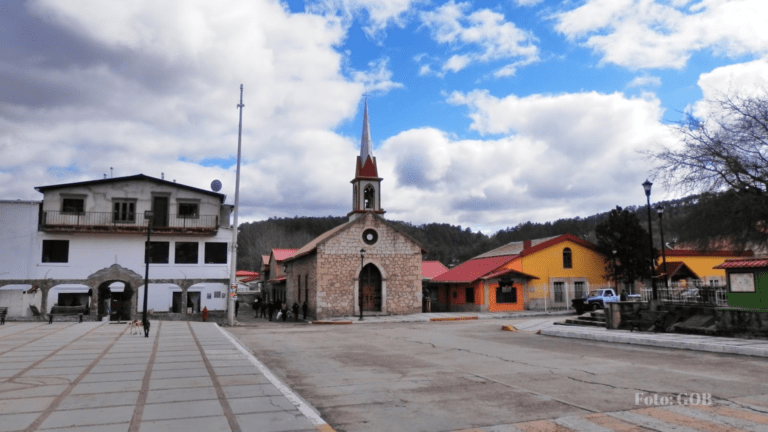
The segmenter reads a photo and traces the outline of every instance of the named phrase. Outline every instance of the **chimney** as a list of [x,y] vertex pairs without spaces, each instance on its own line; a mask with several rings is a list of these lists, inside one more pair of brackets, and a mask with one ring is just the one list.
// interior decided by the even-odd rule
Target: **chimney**
[[164,174],[165,173],[161,172],[161,180],[164,180]]
[[524,250],[530,248],[532,246],[531,241],[532,240],[524,240],[523,243],[523,248]]

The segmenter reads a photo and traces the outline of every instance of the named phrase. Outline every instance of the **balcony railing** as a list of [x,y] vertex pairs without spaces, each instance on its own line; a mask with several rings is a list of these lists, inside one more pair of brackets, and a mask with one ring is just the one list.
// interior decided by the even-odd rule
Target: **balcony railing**
[[[671,283],[668,288],[661,286],[657,287],[658,296],[661,301],[665,303],[669,303],[693,305],[724,306],[728,306],[726,286],[710,286],[698,283],[694,284],[685,284]],[[652,288],[644,288],[642,291],[642,298],[644,302],[653,299]]]
[[[143,214],[133,214],[133,220],[121,220],[120,215],[112,212],[89,212],[75,213],[55,211],[43,211],[40,223],[40,229],[44,231],[113,232],[146,232],[149,221],[144,219]],[[163,218],[155,218],[153,225],[153,233],[161,234],[166,233],[215,234],[218,228],[218,215],[201,215],[197,217],[187,217],[170,214]]]

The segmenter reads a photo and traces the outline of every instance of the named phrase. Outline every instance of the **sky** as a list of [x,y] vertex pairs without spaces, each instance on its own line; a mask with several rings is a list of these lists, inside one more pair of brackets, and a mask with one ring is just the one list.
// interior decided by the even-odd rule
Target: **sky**
[[[764,0],[507,0],[470,2],[433,0],[272,0],[164,1],[40,0],[24,2],[0,0],[0,200],[42,200],[38,186],[143,174],[206,189],[215,178],[221,181],[229,204],[234,203],[240,85],[244,87],[239,221],[247,222],[276,217],[346,215],[351,209],[355,159],[359,152],[364,101],[367,94],[371,134],[382,183],[382,205],[388,219],[417,223],[449,223],[489,234],[518,224],[587,216],[621,206],[646,204],[641,183],[653,173],[654,161],[645,153],[680,145],[671,128],[686,112],[704,116],[707,99],[768,88],[768,3]],[[655,201],[677,198],[681,194],[656,182],[651,198]]]

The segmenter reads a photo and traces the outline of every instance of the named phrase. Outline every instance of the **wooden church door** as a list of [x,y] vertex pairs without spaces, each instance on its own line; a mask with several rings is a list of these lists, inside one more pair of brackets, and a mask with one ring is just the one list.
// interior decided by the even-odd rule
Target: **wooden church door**
[[362,300],[362,307],[363,311],[381,311],[382,297],[382,286],[381,275],[378,269],[375,265],[369,263],[362,269],[360,277],[360,293]]

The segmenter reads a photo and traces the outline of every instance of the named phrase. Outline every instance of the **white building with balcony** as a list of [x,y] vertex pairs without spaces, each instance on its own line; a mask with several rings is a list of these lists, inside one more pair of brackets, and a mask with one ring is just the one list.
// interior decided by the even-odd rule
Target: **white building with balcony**
[[145,265],[145,246],[149,221],[144,218],[145,211],[153,211],[149,259],[148,308],[156,314],[196,314],[206,307],[210,311],[225,310],[230,268],[230,245],[233,230],[229,220],[232,206],[224,204],[225,195],[139,174],[132,176],[36,187],[43,195],[42,202],[0,201],[0,307],[10,304],[9,316],[30,316],[32,309],[22,303],[31,301],[38,310],[46,313],[54,305],[88,305],[91,319],[109,318],[114,320],[134,318],[142,312]]

